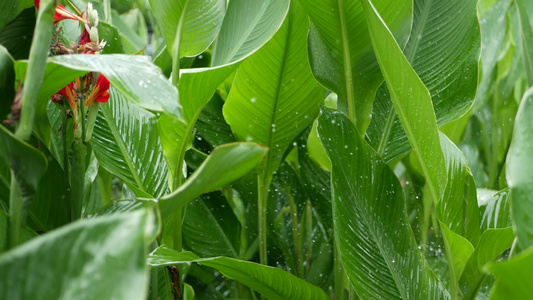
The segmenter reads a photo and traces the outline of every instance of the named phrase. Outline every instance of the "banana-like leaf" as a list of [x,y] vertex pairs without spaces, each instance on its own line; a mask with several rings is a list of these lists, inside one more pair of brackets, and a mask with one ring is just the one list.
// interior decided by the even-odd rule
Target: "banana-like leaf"
[[[99,72],[105,75],[113,86],[125,96],[129,100],[144,108],[157,111],[163,111],[172,116],[178,119],[182,118],[181,108],[178,98],[178,93],[175,87],[165,78],[160,69],[153,64],[148,57],[139,55],[131,56],[119,54],[103,55],[76,55],[63,55],[50,58],[49,62],[74,70]],[[56,89],[53,93],[57,92],[60,89]],[[137,76],[140,74],[144,76]]]
[[439,201],[445,188],[447,179],[444,156],[441,149],[436,119],[430,94],[404,55],[387,26],[370,0],[361,0],[368,24],[373,47],[378,61],[389,90],[394,107],[408,138],[414,154],[420,165],[432,198],[435,204]]
[[512,213],[512,217],[518,240],[518,244],[521,249],[525,249],[533,245],[533,225],[531,217],[533,213],[533,181],[533,170],[531,167],[533,164],[533,124],[530,119],[533,114],[533,87],[526,92],[522,99],[515,121],[513,137],[507,156],[506,169],[506,175],[508,184],[511,189]]
[[351,282],[360,298],[401,299],[447,299],[451,297],[427,265],[418,247],[407,217],[404,194],[400,183],[392,171],[377,155],[360,136],[354,124],[342,113],[324,108],[318,122],[318,132],[325,149],[332,163],[332,184],[333,218],[337,245],[342,263]]
[[497,278],[490,295],[491,295],[490,299],[498,300],[517,299],[527,299],[531,298],[531,279],[533,275],[533,248],[529,248],[529,249],[508,260],[488,265],[485,270],[495,275]]
[[215,45],[212,58],[212,66],[219,66],[229,64],[241,60],[257,50],[269,40],[280,27],[289,9],[290,0],[235,0],[229,2],[228,9]]
[[186,212],[183,222],[183,234],[184,242],[188,249],[203,257],[224,256],[238,258],[239,254],[240,228],[239,222],[229,205],[225,205],[226,201],[220,193],[215,192],[204,195],[192,201],[187,205]]
[[166,216],[170,214],[175,210],[181,208],[194,199],[204,193],[210,192],[221,188],[246,175],[260,164],[268,149],[253,143],[234,143],[217,147],[194,173],[189,177],[185,183],[172,193],[160,198],[159,205],[162,215]]
[[[312,23],[309,39],[310,60],[314,75],[322,85],[336,93],[339,97],[339,109],[345,112],[353,121],[357,120],[357,126],[361,133],[365,132],[370,120],[375,92],[383,80],[381,73],[372,49],[367,23],[359,0],[300,0],[299,2],[305,7]],[[406,41],[407,36],[411,22],[412,8],[412,1],[404,0],[391,1],[383,0],[376,0],[374,2],[384,21],[400,40]]]
[[300,132],[310,125],[318,113],[318,103],[322,100],[323,90],[314,79],[308,64],[306,45],[307,32],[309,24],[304,10],[295,2],[291,7],[287,18],[280,29],[268,43],[255,54],[244,62],[239,69],[227,100],[223,108],[224,116],[238,140],[253,141],[269,148],[264,170],[265,186],[271,181],[272,174],[279,166],[286,150]]
[[8,52],[6,48],[0,45],[0,106],[0,119],[6,119],[8,114],[11,112],[10,106],[12,101],[14,97],[14,87],[15,81],[14,62],[12,56]]
[[489,191],[482,189],[478,190],[479,204],[481,220],[481,230],[483,231],[490,228],[504,228],[512,226],[511,218],[510,195],[510,189],[508,188],[498,192],[493,191]]
[[465,238],[449,229],[443,222],[439,222],[443,236],[443,240],[445,245],[449,268],[451,274],[450,279],[454,281],[452,285],[456,290],[451,292],[458,293],[457,284],[462,273],[471,256],[474,251],[473,245]]
[[[9,232],[8,229],[9,217],[6,212],[0,209],[0,254],[7,250]],[[33,231],[27,227],[22,227],[20,234],[21,243],[27,242],[38,235]]]
[[0,44],[6,47],[15,60],[26,59],[29,57],[29,53],[32,41],[33,32],[36,24],[36,16],[34,7],[24,10],[2,30],[0,30]]
[[478,112],[487,101],[492,94],[495,87],[495,83],[497,75],[497,64],[502,51],[505,47],[506,41],[506,35],[508,31],[508,22],[506,16],[511,3],[511,0],[502,0],[492,1],[482,0],[479,4],[479,12],[480,26],[482,34],[481,77],[476,94],[476,98],[472,112]]
[[187,264],[193,262],[216,269],[229,278],[238,281],[270,299],[296,300],[305,299],[311,300],[318,299],[329,299],[323,290],[281,269],[263,265],[251,262],[224,257],[200,258],[191,252],[180,252],[161,246],[151,253],[147,262],[152,266],[164,266],[178,264]]
[[522,48],[525,65],[526,76],[529,87],[533,86],[533,31],[530,20],[529,16],[528,16],[526,7],[525,0],[516,0],[516,5],[518,9],[518,14],[519,18],[522,37]]
[[[16,137],[9,131],[4,126],[0,125],[0,159],[4,160],[11,170],[12,177],[11,181],[16,183],[16,185],[11,184],[11,189],[16,189],[17,191],[11,190],[10,211],[10,223],[11,229],[10,234],[18,234],[20,229],[24,224],[31,205],[37,192],[39,183],[47,168],[47,161],[44,155],[34,147]],[[12,201],[14,193],[18,193],[20,197],[20,201]]]
[[177,1],[173,0],[150,0],[150,6],[155,18],[164,38],[169,52],[172,53],[176,38],[180,38],[179,44],[179,54],[180,58],[186,56],[194,56],[203,52],[213,41],[220,30],[225,13],[226,0],[181,0]]
[[[420,78],[430,92],[438,124],[445,124],[463,115],[474,102],[478,78],[478,64],[481,47],[480,29],[477,18],[477,0],[457,0],[449,1],[427,0],[416,0],[414,4],[414,15],[413,26],[409,40],[404,50],[405,55]],[[387,86],[383,85],[378,92],[373,109],[373,118],[367,133],[371,145],[385,161],[390,162],[400,157],[410,150],[407,139],[392,104],[389,94],[385,92]]]
[[447,185],[442,198],[436,206],[436,214],[440,221],[445,224],[447,228],[465,238],[473,244],[477,244],[481,235],[480,226],[480,214],[477,201],[476,186],[472,175],[466,164],[466,160],[459,149],[444,134],[440,133],[440,140],[445,157],[448,177]]
[[[0,298],[7,299],[146,299],[149,276],[146,260],[147,247],[153,240],[157,233],[154,211],[142,210],[136,212],[96,218],[76,222],[36,238],[0,256],[0,269],[10,276],[0,276]],[[45,277],[54,280],[43,280]]]
[[28,0],[4,0],[0,5],[0,31],[2,31],[7,24],[18,16],[21,11],[34,5],[32,1]]
[[474,299],[487,275],[487,274],[482,271],[483,266],[492,260],[497,259],[500,254],[511,246],[515,237],[513,232],[513,228],[509,227],[507,228],[499,229],[487,229],[482,235],[479,243],[472,254],[465,267],[459,282],[465,299]]
[[133,189],[138,196],[156,198],[168,192],[168,172],[160,143],[156,125],[157,119],[153,114],[127,101],[115,88],[111,87],[109,101],[101,105],[90,143],[100,164],[111,173],[119,177]]

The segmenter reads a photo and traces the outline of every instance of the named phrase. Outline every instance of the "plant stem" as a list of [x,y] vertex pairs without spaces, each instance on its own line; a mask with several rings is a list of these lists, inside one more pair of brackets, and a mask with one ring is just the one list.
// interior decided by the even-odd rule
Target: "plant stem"
[[299,277],[303,278],[303,274],[302,243],[300,231],[299,227],[298,214],[296,203],[294,202],[294,198],[290,191],[290,188],[286,188],[286,194],[289,204],[290,210],[290,214],[292,226],[292,231],[294,247],[295,253],[296,263],[296,270]]
[[258,177],[258,215],[259,243],[259,247],[260,263],[268,266],[267,247],[267,210],[268,190],[269,186],[268,185],[267,175],[261,173]]
[[305,258],[306,264],[306,274],[309,274],[310,264],[312,256],[312,248],[313,244],[312,242],[313,230],[312,209],[312,205],[310,201],[308,201],[306,208],[306,260]]
[[336,300],[340,300],[344,299],[344,285],[345,273],[344,269],[340,260],[340,255],[338,251],[337,245],[335,242],[334,247],[334,284],[335,298]]
[[[63,178],[65,186],[66,191],[65,192],[65,197],[67,197],[67,202],[71,204],[71,194],[70,183],[69,168],[70,170],[69,163],[69,159],[67,139],[67,126],[68,128],[67,119],[67,112],[66,105],[64,102],[61,107],[62,107],[62,121],[61,130],[63,157],[63,162],[64,178]],[[72,211],[70,206],[69,208],[70,213],[72,217]]]
[[71,207],[71,219],[75,220],[81,217],[81,211],[84,195],[85,178],[85,174],[86,146],[83,141],[76,139],[73,142],[71,149],[70,163],[71,165]]
[[9,238],[9,248],[14,248],[20,244],[20,230],[22,226],[22,209],[23,201],[20,189],[13,171],[11,171],[10,201],[9,214],[9,223],[10,227]]

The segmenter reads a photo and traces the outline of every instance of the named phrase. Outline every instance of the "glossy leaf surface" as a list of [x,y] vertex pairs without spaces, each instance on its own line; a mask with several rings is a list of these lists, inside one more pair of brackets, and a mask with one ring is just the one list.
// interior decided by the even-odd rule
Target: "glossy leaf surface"
[[175,264],[196,262],[199,264],[214,268],[218,270],[227,277],[236,280],[267,297],[271,299],[307,299],[311,300],[318,299],[328,299],[325,293],[319,288],[310,284],[303,280],[281,269],[250,262],[224,257],[204,258],[200,258],[191,252],[179,252],[162,246],[150,254],[148,262],[153,266],[162,266]]
[[318,124],[318,133],[332,163],[332,184],[333,218],[336,235],[336,241],[344,267],[351,282],[360,297],[364,298],[405,299],[419,298],[432,299],[446,299],[450,296],[428,267],[418,247],[408,221],[405,209],[405,201],[402,187],[394,174],[360,136],[353,123],[341,113],[323,108]]
[[111,173],[119,177],[141,196],[155,198],[167,193],[168,189],[168,172],[159,139],[156,125],[157,119],[153,114],[136,106],[128,101],[115,89],[111,88],[109,101],[100,105],[100,109],[95,126],[93,135],[90,143],[94,150],[99,163]]
[[[146,262],[146,248],[153,238],[156,230],[154,212],[139,211],[133,213],[123,214],[80,221],[34,239],[0,256],[0,268],[10,276],[0,276],[0,294],[2,299],[36,299],[40,298],[53,299],[92,299],[96,298],[117,299],[145,299],[149,280]],[[43,280],[43,275],[54,278],[53,282]]]

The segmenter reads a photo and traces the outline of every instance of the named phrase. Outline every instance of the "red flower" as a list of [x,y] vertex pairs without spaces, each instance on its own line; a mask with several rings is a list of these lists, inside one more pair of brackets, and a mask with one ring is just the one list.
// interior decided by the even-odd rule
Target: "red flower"
[[109,99],[110,95],[108,91],[109,89],[110,83],[108,80],[104,75],[100,74],[98,77],[96,84],[88,98],[86,99],[85,103],[85,107],[89,107],[91,105],[95,102],[101,102],[99,103],[107,102]]
[[82,34],[80,36],[78,45],[82,45],[93,42],[90,40],[90,36],[86,28],[84,28]]
[[[58,23],[60,21],[67,19],[77,20],[78,21],[83,23],[87,22],[84,19],[79,16],[73,14],[66,9],[63,5],[59,4],[56,8],[55,10],[54,19],[54,24]],[[40,0],[34,0],[34,4],[38,10],[40,6]]]

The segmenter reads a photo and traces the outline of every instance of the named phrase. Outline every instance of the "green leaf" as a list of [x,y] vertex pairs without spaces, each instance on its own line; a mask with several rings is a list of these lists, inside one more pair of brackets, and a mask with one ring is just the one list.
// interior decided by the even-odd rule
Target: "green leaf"
[[24,10],[11,22],[2,30],[0,30],[0,44],[6,47],[11,55],[17,60],[20,59],[27,59],[29,55],[33,34],[36,23],[36,17],[35,10],[33,7]]
[[4,0],[0,5],[0,31],[3,31],[5,26],[14,19],[18,16],[21,11],[27,8],[34,6],[34,3],[30,0]]
[[160,198],[159,205],[163,216],[167,216],[173,211],[184,206],[195,198],[204,193],[216,190],[221,188],[244,176],[257,167],[262,160],[268,149],[253,143],[234,143],[217,147],[213,151],[199,168],[189,177],[185,183],[172,193]]
[[200,258],[191,252],[180,252],[161,246],[150,254],[148,261],[151,266],[162,266],[195,262],[216,269],[228,278],[236,280],[267,297],[271,299],[295,299],[293,300],[306,299],[310,300],[317,299],[329,299],[321,289],[281,269],[241,260],[224,257]]
[[147,245],[152,242],[157,230],[154,212],[145,210],[132,213],[115,215],[76,222],[34,239],[0,256],[0,268],[10,276],[0,276],[0,299],[39,299],[146,299],[149,278],[146,257]]
[[0,110],[0,120],[4,120],[11,111],[10,107],[14,97],[15,86],[15,74],[13,69],[14,65],[13,59],[8,52],[6,48],[0,45]]
[[510,247],[514,239],[513,229],[511,227],[503,229],[487,229],[482,235],[479,243],[476,247],[474,252],[471,256],[466,265],[460,280],[460,286],[462,291],[465,296],[464,299],[474,299],[487,275],[488,274],[483,273],[482,268],[485,264],[497,258],[504,251]]
[[439,220],[445,224],[447,228],[465,238],[473,244],[477,244],[481,235],[480,228],[480,214],[477,201],[476,186],[472,175],[466,164],[466,160],[459,149],[444,134],[440,133],[440,140],[445,157],[448,177],[447,185],[442,198],[436,206],[436,213]]
[[[339,109],[347,114],[356,124],[363,135],[369,123],[375,93],[383,79],[371,46],[371,42],[365,17],[359,0],[300,0],[299,2],[305,7],[312,23],[309,39],[309,48],[311,65],[314,75],[321,84],[339,96]],[[412,1],[404,0],[391,1],[381,0],[374,1],[384,21],[400,40],[405,41],[410,28],[412,11]]]
[[[10,226],[19,228],[25,224],[25,220],[38,189],[39,182],[41,178],[45,173],[47,168],[47,161],[44,155],[33,146],[17,138],[3,126],[0,126],[0,158],[4,160],[12,171],[12,183],[16,184],[16,188],[20,194],[20,202],[13,203],[13,197],[14,191],[11,190],[10,209],[11,222]],[[12,230],[9,234],[16,234]],[[11,189],[15,187],[11,184]]]
[[280,27],[289,9],[289,0],[235,0],[229,2],[224,21],[213,50],[212,62],[212,66],[220,66],[236,62],[241,60],[253,53],[268,41]]
[[510,189],[507,188],[499,192],[483,190],[478,190],[479,204],[481,220],[481,230],[483,231],[490,228],[504,228],[512,226],[511,218],[510,195]]
[[125,53],[124,47],[120,39],[120,35],[117,28],[110,24],[103,21],[100,21],[98,25],[98,32],[100,40],[107,42],[103,50],[102,49],[102,54],[116,54]]
[[[8,241],[7,236],[8,238],[8,227],[9,217],[5,211],[1,210],[0,211],[0,254],[4,253],[4,252],[7,248]],[[21,230],[21,243],[28,241],[37,236],[35,232],[31,230],[27,227],[23,227]]]
[[[420,78],[430,92],[438,125],[446,124],[464,114],[474,102],[478,78],[478,64],[481,46],[480,29],[477,18],[477,0],[458,0],[448,1],[422,0],[414,2],[414,15],[413,26],[409,40],[404,50],[405,55]],[[406,137],[397,115],[393,109],[389,94],[384,92],[386,85],[382,85],[374,104],[372,121],[367,133],[370,143],[388,163],[400,157],[410,150]]]
[[318,124],[318,132],[324,147],[332,163],[332,184],[333,218],[336,236],[336,241],[341,260],[348,276],[357,293],[361,298],[404,299],[446,299],[450,296],[429,268],[418,247],[407,217],[404,194],[400,183],[392,171],[362,139],[354,124],[342,113],[323,108]]
[[533,30],[527,12],[526,7],[525,0],[516,0],[516,5],[518,9],[518,14],[520,22],[521,33],[522,37],[522,48],[526,74],[527,82],[529,87],[533,87]]
[[119,177],[133,189],[139,196],[155,198],[168,193],[168,172],[160,143],[156,125],[157,119],[153,114],[138,107],[126,101],[113,86],[110,90],[110,97],[109,102],[102,104],[96,121],[92,138],[90,143],[100,164],[111,173]]
[[[129,100],[146,109],[158,111],[163,111],[176,118],[181,119],[182,115],[177,91],[156,66],[152,64],[149,58],[145,56],[131,56],[118,54],[106,55],[79,55],[63,55],[50,58],[48,61],[72,70],[100,72],[105,75],[113,86]],[[137,76],[140,74],[144,76]]]
[[203,52],[213,41],[220,30],[225,13],[226,0],[181,0],[177,1],[169,0],[150,0],[150,6],[155,18],[164,38],[169,52],[173,54],[173,49],[177,36],[181,39],[178,43],[179,47],[179,54],[180,58],[186,56],[195,56]]
[[455,281],[452,285],[456,285],[469,259],[474,251],[474,247],[468,240],[456,233],[452,231],[443,223],[439,221],[442,230],[444,243],[445,244],[449,267],[451,272],[453,271],[453,277],[450,278]]
[[531,167],[533,164],[533,124],[530,119],[533,114],[533,87],[526,92],[522,99],[515,121],[513,137],[507,156],[506,169],[506,175],[508,184],[511,189],[512,209],[512,217],[516,232],[518,243],[521,249],[525,249],[533,245],[533,225],[531,215],[533,212],[533,180],[533,170]]
[[507,261],[503,261],[498,263],[493,263],[487,266],[485,269],[495,275],[497,279],[491,292],[491,299],[497,300],[516,299],[527,299],[531,297],[531,279],[533,275],[533,248],[532,247]]
[[415,156],[420,165],[432,198],[435,204],[439,201],[446,185],[446,173],[445,162],[440,145],[437,124],[431,100],[431,95],[409,63],[387,26],[370,0],[361,0],[367,20],[373,47],[379,64],[388,87],[395,110],[399,117]]
[[262,48],[242,64],[238,71],[233,85],[223,110],[225,118],[238,140],[253,141],[269,148],[264,170],[265,186],[269,185],[273,172],[278,168],[287,149],[300,132],[310,125],[318,113],[318,104],[322,99],[323,91],[314,79],[307,62],[306,39],[309,24],[304,11],[295,3],[291,7],[288,17],[274,37]]
[[186,208],[186,212],[183,223],[183,236],[186,247],[201,257],[209,257],[222,255],[235,258],[239,257],[240,225],[231,208],[221,194],[216,192],[207,194],[190,202]]

